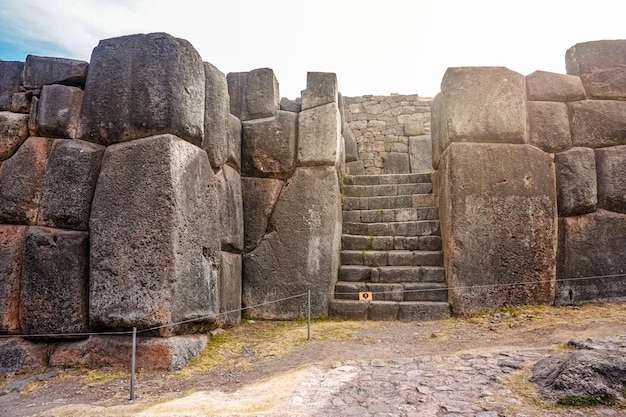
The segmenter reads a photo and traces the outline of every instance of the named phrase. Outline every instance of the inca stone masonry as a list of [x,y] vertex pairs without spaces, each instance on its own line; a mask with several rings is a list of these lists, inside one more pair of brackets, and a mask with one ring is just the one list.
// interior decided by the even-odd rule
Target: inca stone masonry
[[[189,42],[161,33],[105,39],[94,49],[90,62],[27,55],[25,62],[0,62],[0,335],[0,353],[0,367],[4,372],[39,366],[127,366],[130,337],[96,334],[139,328],[138,367],[178,369],[206,345],[208,329],[239,324],[242,314],[259,319],[290,319],[306,314],[306,292],[311,291],[312,315],[384,320],[426,320],[491,309],[508,304],[557,304],[626,299],[626,40],[588,42],[573,46],[565,54],[567,75],[538,71],[526,76],[500,67],[449,68],[443,76],[440,93],[431,100],[412,95],[341,97],[335,73],[310,72],[300,99],[280,98],[279,84],[270,68],[226,74],[202,59]],[[360,292],[373,292],[372,301],[358,301]]]

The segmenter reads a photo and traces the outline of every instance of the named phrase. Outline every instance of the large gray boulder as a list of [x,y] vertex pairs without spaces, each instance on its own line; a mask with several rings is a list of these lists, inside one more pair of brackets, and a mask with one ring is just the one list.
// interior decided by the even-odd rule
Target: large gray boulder
[[228,90],[230,98],[230,112],[241,120],[244,121],[276,116],[277,112],[280,108],[280,98],[278,82],[272,69],[268,68],[259,68],[249,72],[227,73]]
[[205,72],[201,57],[188,41],[176,38],[164,33],[132,35],[103,40],[93,50],[86,83],[80,123],[80,139],[106,145],[164,133],[173,134],[198,146],[202,145],[204,124],[205,88]]
[[246,176],[280,178],[285,179],[291,176],[296,166],[296,150],[297,114],[284,111],[278,111],[275,117],[242,122],[242,143],[241,147],[242,175]]
[[626,213],[626,145],[594,150],[597,170],[598,206],[605,209],[622,213]]
[[[173,135],[162,135],[109,146],[105,152],[93,202],[90,222],[91,244],[90,322],[95,329],[145,328],[189,320],[217,313],[219,309],[220,251],[218,199],[215,180],[206,152]],[[185,331],[185,327],[200,330],[210,327],[210,321],[204,320],[179,326],[159,329],[158,334],[165,335]]]
[[576,44],[567,50],[565,58],[567,74],[575,75],[580,77],[589,98],[622,99],[626,97],[626,40],[603,40]]
[[568,115],[567,104],[559,102],[537,101],[527,101],[528,119],[528,127],[529,143],[541,149],[546,152],[560,152],[571,148],[572,144]]
[[429,173],[433,171],[432,164],[432,143],[430,135],[422,135],[420,136],[415,136],[409,137],[409,151],[410,173]]
[[27,226],[21,226],[0,225],[0,333],[19,334],[19,306],[20,300],[19,296],[21,284],[20,280]]
[[24,68],[24,63],[17,61],[0,61],[0,111],[10,111],[11,109],[13,94],[19,91],[19,87],[22,81],[22,75]]
[[220,209],[221,243],[221,250],[234,253],[239,253],[243,252],[244,232],[243,207],[241,180],[239,173],[226,164],[216,176],[216,180],[219,186],[220,198],[219,211]]
[[217,324],[222,327],[228,327],[238,325],[241,321],[242,268],[242,255],[226,252],[221,252],[221,266],[220,289],[220,315],[217,320]]
[[341,226],[341,210],[338,178],[334,167],[299,167],[286,183],[277,202],[271,217],[268,232],[254,250],[244,255],[243,305],[248,307],[247,313],[250,317],[269,319],[289,319],[306,314],[306,295],[275,303],[279,300],[304,294],[311,290],[312,300],[311,313],[316,316],[328,314],[330,294],[336,281],[339,261]]
[[608,100],[584,100],[582,101],[568,103],[572,140],[573,146],[582,147],[598,148],[602,147],[622,145],[626,145],[626,101]]
[[526,82],[527,100],[532,101],[566,102],[582,100],[586,98],[584,88],[580,77],[572,75],[567,75],[543,71],[536,71],[526,76]]
[[212,167],[217,168],[225,164],[228,154],[228,146],[230,123],[230,106],[226,76],[218,69],[208,62],[204,62],[205,80],[205,93],[204,138],[201,147],[206,150]]
[[27,115],[8,112],[0,112],[0,162],[9,158],[17,151],[29,135],[28,126],[28,122],[29,116]]
[[80,140],[54,140],[46,168],[45,178],[41,192],[38,220],[38,224],[58,228],[88,231],[91,206],[100,169],[100,165],[105,150],[103,146]]
[[20,316],[21,330],[24,334],[69,333],[86,332],[88,328],[89,250],[89,233],[79,232],[43,227],[29,227],[27,231],[21,278]]
[[589,148],[573,148],[555,155],[555,162],[557,191],[558,211],[560,216],[570,216],[588,213],[595,211],[597,203],[597,188],[596,165],[594,151]]
[[335,73],[313,72],[307,72],[307,88],[301,92],[302,101],[301,110],[305,110],[330,103],[339,103],[338,97],[339,95],[337,77]]
[[41,89],[44,85],[59,84],[70,86],[83,87],[85,84],[89,64],[84,61],[62,58],[27,55],[24,66],[23,81],[24,87],[28,89]]
[[581,216],[565,217],[559,219],[559,243],[557,268],[556,303],[561,304],[578,304],[588,302],[626,300],[626,280],[624,276],[626,269],[626,214],[601,210]]
[[33,225],[37,224],[37,216],[45,172],[53,139],[35,137],[29,137],[12,157],[0,164],[0,223],[11,224]]
[[552,303],[554,296],[554,289],[557,235],[557,212],[554,164],[550,155],[530,145],[452,143],[442,159],[438,170],[439,208],[446,274],[449,289],[449,300],[455,312],[462,314],[493,309],[503,305]]
[[356,139],[352,130],[347,124],[344,124],[343,129],[343,134],[345,150],[345,163],[353,162],[359,160],[358,147]]
[[298,166],[336,166],[339,162],[341,135],[341,129],[340,114],[336,103],[330,103],[300,111],[298,121]]
[[255,249],[266,233],[269,219],[273,212],[277,201],[285,182],[281,180],[261,178],[242,177],[242,187],[244,218],[244,248],[245,252],[249,252]]
[[77,87],[72,87],[60,85],[49,85],[43,87],[38,104],[36,123],[36,128],[39,135],[52,138],[76,138],[77,134],[79,118],[83,97],[83,90]]

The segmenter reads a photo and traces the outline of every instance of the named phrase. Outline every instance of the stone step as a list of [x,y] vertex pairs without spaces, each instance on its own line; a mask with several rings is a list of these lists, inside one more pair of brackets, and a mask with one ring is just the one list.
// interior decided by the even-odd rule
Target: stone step
[[386,196],[368,197],[352,197],[346,196],[342,198],[343,211],[360,210],[374,210],[389,209],[404,208],[427,207],[436,207],[435,195],[431,194],[413,194],[409,195]]
[[344,184],[349,185],[377,185],[396,184],[419,183],[424,183],[431,182],[431,174],[384,174],[382,175],[346,175],[344,178]]
[[354,265],[340,265],[338,275],[339,281],[354,282],[393,283],[445,283],[445,272],[443,267],[439,266],[380,266]]
[[372,292],[372,301],[435,301],[446,302],[448,299],[448,293],[447,286],[442,283],[391,283],[387,284],[360,282],[348,282],[338,281],[335,286],[334,299],[358,300],[360,292]]
[[391,222],[415,221],[420,220],[438,220],[438,209],[435,207],[415,207],[413,208],[381,209],[379,210],[362,210],[342,211],[343,222],[350,223],[368,223]]
[[404,302],[388,301],[373,301],[369,302],[349,300],[331,300],[330,305],[330,315],[346,319],[357,320],[382,320],[421,321],[445,319],[450,317],[450,308],[447,302],[408,301]]
[[440,235],[440,228],[438,220],[421,220],[419,221],[396,222],[390,223],[343,223],[342,230],[344,234],[375,236],[408,236],[413,237],[417,236]]
[[341,238],[342,249],[347,250],[414,250],[437,251],[442,249],[441,237],[436,235],[418,236],[379,236],[361,235],[343,234]]
[[340,265],[363,265],[372,267],[377,266],[443,266],[443,251],[426,251],[394,250],[385,251],[365,250],[342,250],[340,253]]
[[348,197],[366,197],[389,196],[396,196],[418,194],[428,194],[432,192],[432,183],[426,183],[391,184],[379,185],[344,185],[342,191]]

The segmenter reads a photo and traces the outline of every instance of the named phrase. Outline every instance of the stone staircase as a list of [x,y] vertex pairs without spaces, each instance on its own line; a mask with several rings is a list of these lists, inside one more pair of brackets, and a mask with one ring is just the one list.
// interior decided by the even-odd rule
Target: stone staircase
[[[385,175],[357,175],[345,177],[343,191],[343,223],[341,261],[338,280],[330,309],[331,315],[350,319],[393,320],[426,320],[446,318],[450,315],[443,262],[438,213],[432,189],[431,174],[389,174]],[[372,292],[372,301],[359,301],[359,292]]]

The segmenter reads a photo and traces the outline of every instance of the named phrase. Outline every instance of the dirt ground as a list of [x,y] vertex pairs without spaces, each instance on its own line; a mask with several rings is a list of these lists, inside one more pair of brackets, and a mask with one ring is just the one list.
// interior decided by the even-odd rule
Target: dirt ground
[[[350,359],[384,359],[509,350],[560,351],[572,339],[626,334],[626,303],[560,307],[535,306],[509,308],[469,317],[457,317],[446,320],[429,322],[366,322],[318,320],[311,324],[311,340],[307,341],[307,325],[304,321],[282,322],[246,321],[242,325],[215,335],[201,356],[180,371],[166,372],[138,370],[134,401],[129,401],[129,370],[59,369],[57,375],[44,381],[32,382],[16,393],[0,396],[0,416],[130,416],[142,414],[149,406],[193,397],[195,393],[211,391],[212,397],[231,404],[233,412],[219,415],[256,415],[276,407],[301,370],[311,365],[330,366],[333,362]],[[10,383],[30,377],[33,373],[4,376],[0,381],[0,391]],[[258,403],[261,392],[275,403],[266,407]],[[49,368],[35,373],[49,372]]]

